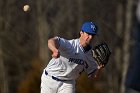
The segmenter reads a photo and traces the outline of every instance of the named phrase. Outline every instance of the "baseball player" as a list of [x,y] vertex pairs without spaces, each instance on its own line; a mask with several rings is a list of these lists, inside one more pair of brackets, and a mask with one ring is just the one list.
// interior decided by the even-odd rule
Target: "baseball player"
[[48,40],[48,47],[52,52],[52,58],[45,69],[44,70],[41,77],[41,93],[75,93],[75,88],[76,80],[84,70],[87,74],[89,78],[91,78],[96,77],[96,76],[104,65],[98,65],[93,56],[94,52],[93,54],[91,43],[97,33],[97,26],[92,22],[85,22],[82,26],[80,33],[80,37],[76,39],[68,40],[65,39],[60,37],[55,37]]

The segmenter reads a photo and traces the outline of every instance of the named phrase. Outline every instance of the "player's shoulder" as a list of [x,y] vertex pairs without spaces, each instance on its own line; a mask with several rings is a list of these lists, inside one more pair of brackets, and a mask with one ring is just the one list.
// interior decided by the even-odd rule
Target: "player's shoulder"
[[77,39],[73,39],[63,38],[59,37],[60,40],[63,40],[72,44],[79,44],[79,39],[75,38]]
[[72,39],[68,41],[75,47],[79,47],[80,41],[79,39]]
[[54,38],[57,38],[59,40],[69,41],[73,41],[75,39],[71,39],[62,37],[57,36]]
[[75,46],[79,45],[79,39],[71,39],[59,37],[57,37],[57,38],[61,45],[62,44],[63,44]]
[[75,43],[79,43],[79,39],[72,39],[68,41]]

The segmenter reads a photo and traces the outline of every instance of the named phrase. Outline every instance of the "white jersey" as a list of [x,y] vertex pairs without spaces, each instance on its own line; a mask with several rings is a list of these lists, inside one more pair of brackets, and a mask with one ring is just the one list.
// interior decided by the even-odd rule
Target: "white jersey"
[[56,59],[54,58],[51,59],[49,63],[45,69],[48,73],[49,75],[54,76],[60,79],[65,80],[74,80],[78,78],[80,74],[84,71],[89,75],[94,72],[97,68],[97,63],[96,65],[95,61],[92,56],[92,51],[90,50],[86,52],[84,52],[84,50],[82,46],[80,45],[80,41],[79,39],[67,40],[63,38],[57,37],[57,38],[59,42],[59,49],[58,49],[60,53],[60,57]]

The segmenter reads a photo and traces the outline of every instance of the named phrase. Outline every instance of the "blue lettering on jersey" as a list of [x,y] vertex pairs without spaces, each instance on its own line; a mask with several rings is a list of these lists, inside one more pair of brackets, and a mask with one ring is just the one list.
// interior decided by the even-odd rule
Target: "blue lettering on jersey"
[[86,69],[87,67],[88,69],[88,64],[86,63],[87,62],[81,59],[69,58],[69,62],[72,62],[80,65],[84,65]]

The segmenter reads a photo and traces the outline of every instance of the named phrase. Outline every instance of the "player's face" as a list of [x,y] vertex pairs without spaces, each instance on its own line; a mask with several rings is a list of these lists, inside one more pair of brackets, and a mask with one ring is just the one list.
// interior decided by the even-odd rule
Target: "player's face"
[[95,35],[94,35],[84,32],[81,31],[80,34],[80,42],[82,46],[86,46],[90,44],[93,39]]

